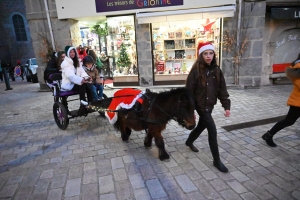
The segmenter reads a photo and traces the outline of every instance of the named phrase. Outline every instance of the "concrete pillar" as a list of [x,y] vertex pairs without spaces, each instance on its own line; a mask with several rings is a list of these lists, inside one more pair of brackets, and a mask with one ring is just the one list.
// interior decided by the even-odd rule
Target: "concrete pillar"
[[153,86],[153,77],[152,62],[151,41],[151,37],[150,24],[138,24],[136,21],[136,28],[137,48],[138,62],[139,78],[139,82],[140,86],[144,87]]
[[[45,7],[44,0],[25,0],[26,11],[27,15],[26,15],[30,28],[32,40],[33,47],[37,61],[39,67],[37,72],[41,90],[48,89],[48,88],[44,81],[43,77],[43,73],[47,65],[48,60],[51,56],[53,51],[52,46],[49,27],[47,19]],[[59,51],[64,50],[65,45],[69,45],[78,46],[80,43],[80,29],[77,21],[69,19],[63,20],[58,19],[57,14],[56,8],[55,1],[47,0],[50,17],[54,39],[55,47],[56,47],[55,51]]]

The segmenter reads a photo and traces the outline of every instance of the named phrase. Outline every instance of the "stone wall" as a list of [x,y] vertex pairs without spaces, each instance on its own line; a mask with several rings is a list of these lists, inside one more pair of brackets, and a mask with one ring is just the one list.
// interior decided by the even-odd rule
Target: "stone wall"
[[152,62],[151,41],[151,36],[150,25],[148,24],[138,24],[136,21],[136,33],[137,47],[138,65],[139,77],[139,83],[141,87],[153,86],[153,79]]
[[[17,63],[17,60],[20,60],[23,65],[26,61],[29,57],[30,58],[34,57],[34,52],[32,47],[31,38],[29,27],[26,17],[26,11],[25,7],[24,0],[1,0],[0,7],[0,31],[1,35],[0,40],[0,60],[5,60],[5,62],[10,63],[14,65]],[[17,41],[16,38],[12,18],[16,14],[20,15],[23,19],[27,36],[27,41]]]
[[[50,33],[49,25],[47,20],[46,11],[45,7],[44,0],[25,0],[28,23],[30,24],[30,31],[32,35],[32,41],[33,47],[37,60],[39,66],[38,71],[38,75],[41,89],[46,89],[47,87],[44,83],[43,76],[43,72],[47,64],[44,56],[47,51],[47,46],[52,50],[52,43]],[[54,38],[55,51],[59,51],[64,50],[65,45],[71,45],[75,46],[79,45],[80,41],[80,34],[79,27],[77,21],[71,19],[63,20],[58,19],[57,14],[55,2],[54,0],[47,0],[53,36]],[[47,41],[48,45],[43,42]]]
[[[240,42],[243,42],[245,38],[250,42],[246,45],[246,50],[242,53],[242,60],[239,67],[239,85],[261,85],[262,58],[263,44],[263,37],[265,21],[266,3],[264,0],[259,2],[253,2],[249,3],[243,2],[242,5],[240,37]],[[234,83],[234,70],[233,59],[235,50],[234,49],[229,53],[223,50],[222,67],[227,83]],[[233,18],[224,18],[224,30],[234,30],[235,33],[237,29],[238,11],[238,3],[237,5],[237,10]]]

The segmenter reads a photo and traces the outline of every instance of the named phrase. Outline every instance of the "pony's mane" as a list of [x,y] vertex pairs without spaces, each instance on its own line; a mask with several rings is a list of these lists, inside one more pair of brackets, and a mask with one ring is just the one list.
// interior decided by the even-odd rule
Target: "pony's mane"
[[157,93],[159,98],[167,98],[171,96],[182,94],[184,94],[188,93],[188,90],[184,87],[180,87],[178,88],[173,88],[170,90],[166,91],[162,91],[158,93]]

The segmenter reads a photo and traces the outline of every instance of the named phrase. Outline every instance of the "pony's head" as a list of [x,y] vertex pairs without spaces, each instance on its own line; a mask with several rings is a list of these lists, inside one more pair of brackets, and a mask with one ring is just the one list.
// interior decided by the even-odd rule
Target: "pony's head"
[[175,106],[173,115],[178,123],[180,125],[184,127],[189,130],[192,130],[195,126],[196,124],[194,110],[195,110],[195,106],[194,101],[192,97],[186,88],[179,88],[174,90],[178,90],[180,93],[176,107]]

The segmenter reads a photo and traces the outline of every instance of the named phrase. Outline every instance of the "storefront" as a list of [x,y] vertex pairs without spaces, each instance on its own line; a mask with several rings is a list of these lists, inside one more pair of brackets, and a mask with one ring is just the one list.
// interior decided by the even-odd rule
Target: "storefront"
[[[219,60],[221,56],[222,20],[223,17],[232,17],[235,10],[235,0],[217,1],[212,2],[187,0],[145,0],[147,1],[133,0],[114,1],[110,0],[95,0],[93,5],[87,1],[80,11],[75,13],[70,11],[74,8],[79,8],[82,2],[78,0],[74,0],[69,4],[56,0],[59,19],[72,18],[83,22],[83,20],[96,22],[98,17],[105,16],[108,27],[108,33],[105,44],[100,40],[100,51],[104,50],[109,57],[110,68],[113,73],[114,86],[133,86],[166,85],[183,84],[197,56],[197,44],[201,41],[210,41],[214,44]],[[85,16],[87,12],[91,16]],[[89,12],[84,11],[89,8]]]

